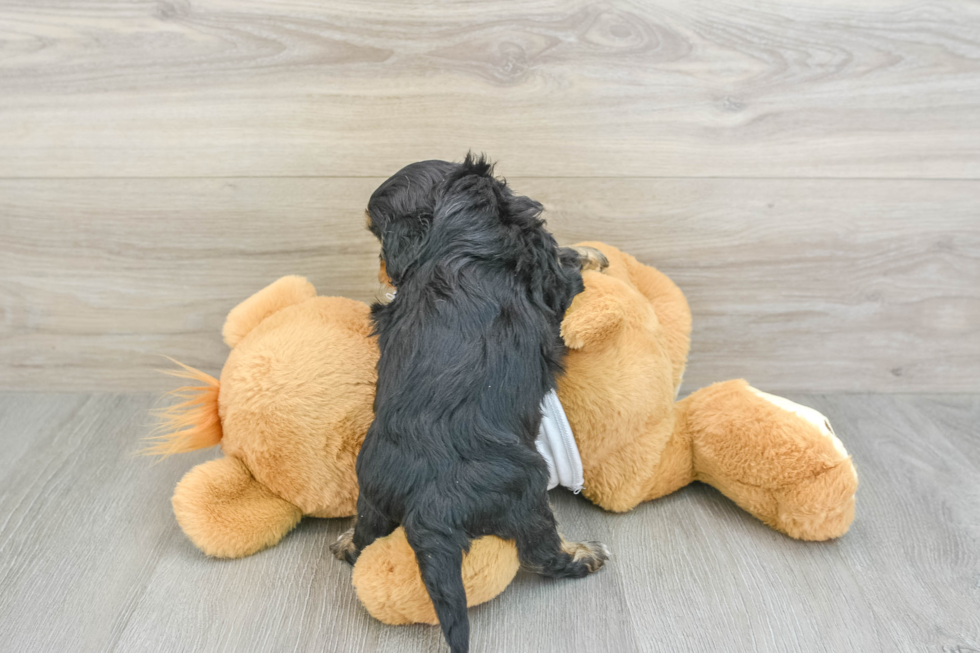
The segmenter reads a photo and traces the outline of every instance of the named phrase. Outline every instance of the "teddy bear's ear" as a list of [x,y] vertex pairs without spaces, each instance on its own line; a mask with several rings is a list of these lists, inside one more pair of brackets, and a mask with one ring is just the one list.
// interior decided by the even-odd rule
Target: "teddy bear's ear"
[[227,345],[233,348],[260,323],[268,316],[286,307],[300,303],[316,296],[316,291],[313,285],[301,276],[287,276],[279,279],[240,303],[230,312],[225,322],[222,334]]
[[622,281],[595,271],[587,271],[582,274],[586,289],[575,297],[562,322],[561,334],[567,346],[571,349],[581,349],[602,342],[616,333],[622,326],[626,319],[625,293],[629,290]]

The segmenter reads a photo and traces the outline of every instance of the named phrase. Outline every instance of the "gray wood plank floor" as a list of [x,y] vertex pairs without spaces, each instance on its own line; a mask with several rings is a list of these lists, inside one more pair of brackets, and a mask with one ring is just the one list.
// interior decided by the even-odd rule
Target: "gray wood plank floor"
[[[473,651],[555,652],[598,651],[964,651],[980,649],[980,396],[794,395],[790,398],[813,406],[828,415],[857,462],[861,480],[857,520],[847,536],[830,543],[802,543],[783,537],[747,516],[711,488],[696,485],[625,515],[611,515],[568,493],[554,492],[553,500],[564,533],[603,539],[615,553],[611,564],[598,575],[576,582],[550,582],[522,573],[502,596],[471,611]],[[375,621],[359,606],[349,582],[350,570],[327,555],[326,545],[348,525],[347,520],[306,520],[277,547],[242,561],[207,560],[183,537],[168,506],[173,486],[185,469],[216,454],[206,451],[153,464],[135,455],[154,397],[145,395],[7,394],[0,399],[0,651],[344,651],[420,652],[445,650],[437,627],[387,627]]]

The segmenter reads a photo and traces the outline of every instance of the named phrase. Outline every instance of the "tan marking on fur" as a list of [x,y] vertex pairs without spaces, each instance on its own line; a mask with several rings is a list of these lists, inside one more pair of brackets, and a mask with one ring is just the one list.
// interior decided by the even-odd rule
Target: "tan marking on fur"
[[333,555],[339,560],[346,561],[346,555],[355,551],[353,540],[353,536],[355,528],[352,527],[337,538],[339,539],[329,547]]
[[584,542],[569,542],[562,538],[562,550],[571,555],[574,561],[581,561],[585,563],[590,573],[594,573],[603,566],[609,555],[607,548],[602,543],[594,541]]
[[604,271],[609,265],[608,259],[602,252],[596,248],[587,246],[577,246],[572,248],[579,254],[581,261],[581,268],[583,271],[588,270],[593,270]]
[[394,287],[390,278],[387,274],[385,261],[382,258],[380,261],[380,266],[378,274],[378,280],[380,283],[390,287]]

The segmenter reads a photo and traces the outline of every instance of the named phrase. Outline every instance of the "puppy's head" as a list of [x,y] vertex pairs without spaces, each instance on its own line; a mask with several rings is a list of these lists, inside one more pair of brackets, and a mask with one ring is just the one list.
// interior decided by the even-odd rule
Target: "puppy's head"
[[440,183],[459,165],[444,161],[430,160],[408,165],[380,185],[371,196],[367,209],[367,223],[369,229],[382,244],[380,280],[389,282],[397,286],[408,269],[418,257],[433,219]]
[[431,160],[410,164],[382,183],[370,198],[367,210],[367,226],[382,244],[379,280],[397,286],[408,269],[418,260],[437,213],[456,221],[465,214],[467,221],[482,218],[480,226],[489,229],[506,225],[511,231],[543,224],[538,218],[542,210],[541,205],[528,198],[513,194],[504,180],[493,177],[493,165],[484,157],[477,157],[470,152],[462,163]]
[[517,255],[530,243],[518,242],[527,232],[544,229],[544,222],[540,218],[543,208],[541,204],[527,197],[515,194],[504,179],[494,177],[494,165],[484,156],[475,156],[470,152],[461,164],[455,164],[440,186],[434,212],[436,219],[450,229],[460,228],[472,235],[482,236],[487,246],[497,245],[503,247],[502,256]]
[[546,305],[562,313],[573,295],[581,289],[581,276],[562,268],[557,245],[541,218],[543,205],[527,197],[515,194],[504,180],[494,177],[492,164],[485,157],[468,154],[462,163],[426,161],[409,165],[384,182],[371,197],[368,207],[368,227],[382,243],[380,280],[398,286],[409,272],[425,255],[425,251],[447,251],[447,247],[456,247],[455,253],[487,261],[518,274],[535,290]]
[[578,254],[572,250],[561,250],[541,217],[543,206],[531,198],[514,193],[505,180],[494,177],[492,164],[485,158],[468,154],[465,160],[450,172],[440,186],[434,212],[434,224],[446,240],[463,243],[468,258],[496,266],[512,278],[520,279],[525,285],[529,297],[559,322],[572,299],[583,288]]

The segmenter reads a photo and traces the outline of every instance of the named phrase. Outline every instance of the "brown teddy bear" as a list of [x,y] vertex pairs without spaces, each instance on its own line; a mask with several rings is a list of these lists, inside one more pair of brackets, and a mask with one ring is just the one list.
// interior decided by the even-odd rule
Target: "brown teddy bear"
[[[853,463],[825,418],[814,410],[759,391],[740,380],[717,383],[675,402],[689,353],[690,314],[684,295],[666,276],[613,247],[599,243],[585,243],[601,250],[610,261],[607,270],[584,272],[585,290],[575,299],[564,320],[561,333],[569,349],[557,394],[579,453],[551,466],[578,463],[583,495],[606,510],[622,512],[698,480],[711,485],[771,527],[797,539],[823,540],[843,535],[853,520],[857,479]],[[201,382],[174,392],[185,400],[161,412],[166,432],[149,451],[166,455],[221,444],[225,456],[192,468],[177,485],[173,498],[174,512],[183,531],[207,555],[240,558],[275,544],[305,516],[346,517],[355,514],[357,454],[371,420],[378,354],[365,304],[344,298],[318,297],[312,285],[301,277],[284,277],[246,300],[230,312],[222,334],[232,349],[219,380],[185,366],[175,374]],[[366,548],[353,570],[353,585],[371,615],[389,624],[437,621],[402,529]],[[487,536],[473,543],[462,570],[470,606],[489,600],[505,589],[519,569],[514,543]]]

